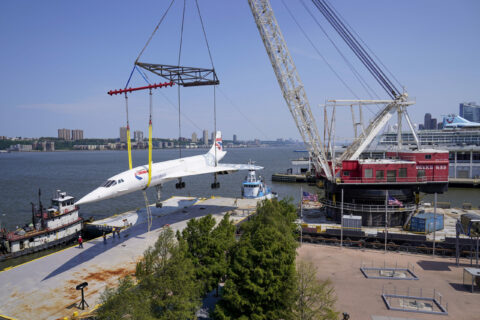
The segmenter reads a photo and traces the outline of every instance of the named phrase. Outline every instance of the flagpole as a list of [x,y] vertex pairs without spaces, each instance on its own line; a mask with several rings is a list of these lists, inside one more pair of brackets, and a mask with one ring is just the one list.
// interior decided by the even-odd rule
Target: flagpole
[[301,186],[300,209],[300,234],[301,232],[300,241],[300,246],[302,246],[303,238],[303,187]]
[[344,201],[344,191],[342,187],[341,192],[341,248],[343,245],[343,213],[344,207],[343,209]]
[[[433,246],[432,255],[435,256],[435,250],[436,232],[436,220],[437,202],[437,194],[435,191],[434,198],[434,222],[433,239]],[[426,227],[427,229],[427,224]],[[425,231],[427,231],[426,229]]]
[[387,250],[387,226],[388,220],[387,222],[388,217],[388,213],[387,215],[388,209],[388,190],[385,190],[386,194],[385,203],[385,229],[384,233],[385,241],[385,254]]

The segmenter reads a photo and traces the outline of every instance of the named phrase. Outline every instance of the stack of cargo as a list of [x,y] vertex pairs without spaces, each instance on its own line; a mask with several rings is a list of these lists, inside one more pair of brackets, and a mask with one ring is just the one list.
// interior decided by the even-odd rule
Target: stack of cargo
[[438,231],[444,228],[444,214],[436,214],[429,212],[427,213],[421,213],[411,218],[410,227],[410,231],[415,232],[428,234],[434,231]]
[[362,218],[361,216],[347,215],[343,215],[343,228],[345,229],[358,231],[361,230],[362,226]]

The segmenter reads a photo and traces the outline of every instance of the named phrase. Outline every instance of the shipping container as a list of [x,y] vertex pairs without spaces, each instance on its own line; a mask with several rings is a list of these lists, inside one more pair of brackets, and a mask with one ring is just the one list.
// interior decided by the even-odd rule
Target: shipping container
[[[436,228],[436,231],[442,230],[444,227],[444,214],[438,214],[434,215],[431,211],[426,213],[422,213],[415,216],[411,218],[410,227],[410,231],[424,233],[432,233]],[[433,219],[435,215],[435,220]]]
[[350,230],[360,230],[362,226],[362,218],[361,216],[345,215],[343,217],[343,227]]

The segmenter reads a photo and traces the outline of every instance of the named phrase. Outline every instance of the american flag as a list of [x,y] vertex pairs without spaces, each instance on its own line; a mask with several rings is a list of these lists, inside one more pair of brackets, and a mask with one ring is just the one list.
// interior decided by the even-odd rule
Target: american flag
[[393,197],[389,196],[388,199],[388,205],[393,206],[398,206],[403,207],[403,203],[397,199]]
[[318,197],[317,194],[311,194],[308,192],[303,192],[303,195],[302,200],[307,201],[312,201],[316,202],[318,201]]

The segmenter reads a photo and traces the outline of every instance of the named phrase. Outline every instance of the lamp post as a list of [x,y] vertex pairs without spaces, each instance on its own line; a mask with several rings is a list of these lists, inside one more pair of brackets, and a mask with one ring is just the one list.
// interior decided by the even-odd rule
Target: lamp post
[[384,236],[385,238],[384,249],[386,254],[387,248],[387,239],[388,221],[388,190],[385,190],[385,226]]
[[341,247],[343,247],[343,219],[344,207],[343,209],[344,203],[344,190],[342,187],[341,192]]
[[303,238],[303,225],[302,227],[303,221],[303,187],[301,187],[300,202],[300,234],[301,232],[300,241],[300,246],[302,246]]
[[[434,225],[433,236],[433,246],[432,255],[435,256],[435,250],[436,232],[436,221],[437,203],[437,194],[435,191],[434,198],[434,220],[433,227]],[[427,226],[426,227],[427,229]]]

